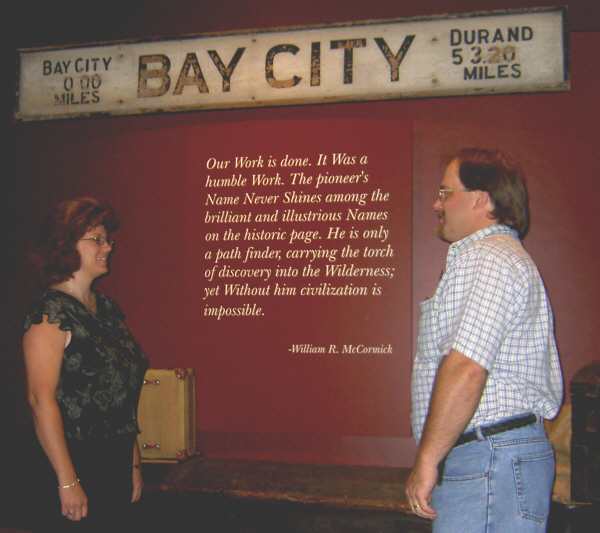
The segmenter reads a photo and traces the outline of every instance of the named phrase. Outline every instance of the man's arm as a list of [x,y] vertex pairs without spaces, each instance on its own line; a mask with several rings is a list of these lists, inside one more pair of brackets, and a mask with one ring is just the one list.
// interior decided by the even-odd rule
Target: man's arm
[[432,519],[436,517],[435,510],[430,506],[431,493],[437,481],[439,464],[446,456],[471,419],[479,404],[487,378],[487,371],[481,366],[459,352],[452,350],[441,363],[436,376],[428,414],[417,453],[415,464],[406,485],[406,494],[411,507],[421,516]]

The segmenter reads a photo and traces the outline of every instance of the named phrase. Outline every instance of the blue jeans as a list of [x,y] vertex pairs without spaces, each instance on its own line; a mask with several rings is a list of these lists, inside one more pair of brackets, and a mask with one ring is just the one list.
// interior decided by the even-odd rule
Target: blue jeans
[[514,533],[545,532],[550,506],[555,464],[553,448],[546,436],[542,422],[537,422],[532,425],[507,431],[487,438],[479,434],[478,440],[453,448],[446,458],[441,483],[437,485],[432,494],[432,505],[439,516],[433,523],[433,533]]

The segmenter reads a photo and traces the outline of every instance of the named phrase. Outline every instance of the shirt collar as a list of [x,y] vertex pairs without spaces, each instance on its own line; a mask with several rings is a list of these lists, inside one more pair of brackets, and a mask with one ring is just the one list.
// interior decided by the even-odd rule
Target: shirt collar
[[517,231],[503,224],[493,224],[493,225],[486,227],[471,234],[458,241],[450,244],[447,256],[447,264],[463,250],[467,248],[474,243],[484,238],[495,235],[505,235],[510,236],[518,240],[518,235]]

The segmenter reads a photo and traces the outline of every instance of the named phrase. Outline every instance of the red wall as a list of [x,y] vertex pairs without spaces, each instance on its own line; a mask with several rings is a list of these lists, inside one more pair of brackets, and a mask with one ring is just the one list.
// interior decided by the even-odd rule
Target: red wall
[[[237,373],[235,357],[216,374],[209,355],[200,366],[197,351],[208,349],[191,318],[196,308],[188,287],[196,267],[188,251],[192,239],[185,177],[194,172],[199,160],[189,156],[191,145],[202,155],[201,133],[210,136],[212,129],[237,131],[253,121],[289,128],[302,119],[302,132],[338,120],[352,125],[379,120],[381,137],[390,151],[398,140],[398,153],[412,149],[412,229],[412,309],[391,307],[389,313],[405,331],[404,341],[414,332],[417,303],[433,291],[445,255],[445,246],[433,237],[434,219],[430,209],[440,176],[442,157],[467,143],[504,148],[521,159],[529,176],[533,226],[525,244],[537,262],[549,290],[555,312],[558,342],[567,383],[579,367],[596,358],[591,334],[600,317],[598,274],[600,262],[593,211],[600,167],[595,129],[599,119],[596,100],[600,85],[594,57],[600,45],[598,33],[575,33],[571,35],[572,91],[561,93],[394,101],[66,121],[20,124],[14,127],[17,145],[16,256],[22,258],[24,247],[45,208],[57,200],[79,194],[94,194],[111,200],[125,219],[112,273],[102,286],[124,305],[130,325],[157,367],[194,366],[198,373],[198,419],[202,452],[211,455],[298,461],[409,465],[414,452],[408,421],[408,380],[412,347],[394,354],[398,376],[391,379],[370,366],[357,367],[314,365],[309,368],[285,367],[268,357],[253,375],[257,381],[255,390]],[[268,11],[278,24],[403,16],[384,2],[373,16],[357,6],[343,13],[307,11],[305,15]],[[239,23],[218,12],[202,29],[229,29],[271,22],[241,8],[233,12]],[[333,411],[323,391],[350,390],[362,380],[368,381],[347,404],[349,411]],[[277,412],[277,396],[285,393],[280,383],[295,383],[295,392],[306,390],[289,411]],[[232,330],[218,329],[219,336],[273,335],[273,325],[259,332],[246,330],[247,325],[228,323]],[[147,14],[131,22],[131,37],[145,27],[149,33],[160,33],[157,19]],[[15,283],[19,309],[27,298],[31,287],[26,271],[21,268]],[[368,406],[378,382],[387,384],[377,401],[377,420],[368,421]],[[189,18],[169,12],[161,22],[172,28],[190,28]],[[280,382],[282,371],[293,375]],[[300,380],[311,383],[309,388],[300,387]]]

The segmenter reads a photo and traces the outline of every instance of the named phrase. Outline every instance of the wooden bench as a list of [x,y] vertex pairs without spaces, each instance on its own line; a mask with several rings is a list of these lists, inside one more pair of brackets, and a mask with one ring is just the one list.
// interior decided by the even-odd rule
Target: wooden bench
[[[181,463],[168,465],[144,464],[144,475],[147,485],[144,498],[145,531],[190,531],[184,527],[180,530],[173,524],[184,523],[212,524],[205,530],[211,533],[425,533],[431,531],[431,523],[412,514],[404,496],[404,486],[409,473],[409,469],[334,465],[285,464],[281,463],[210,459],[198,457]],[[579,533],[595,532],[600,519],[598,506],[576,509],[554,502],[548,528],[548,533],[565,533],[575,531]]]
[[404,495],[404,485],[409,473],[409,469],[336,465],[316,465],[194,458],[166,468],[165,474],[155,488],[164,497],[171,498],[171,504],[177,506],[170,513],[193,519],[194,513],[199,517],[212,516],[211,533],[232,532],[251,532],[304,533],[335,532],[422,533],[431,531],[431,523],[412,514]]

